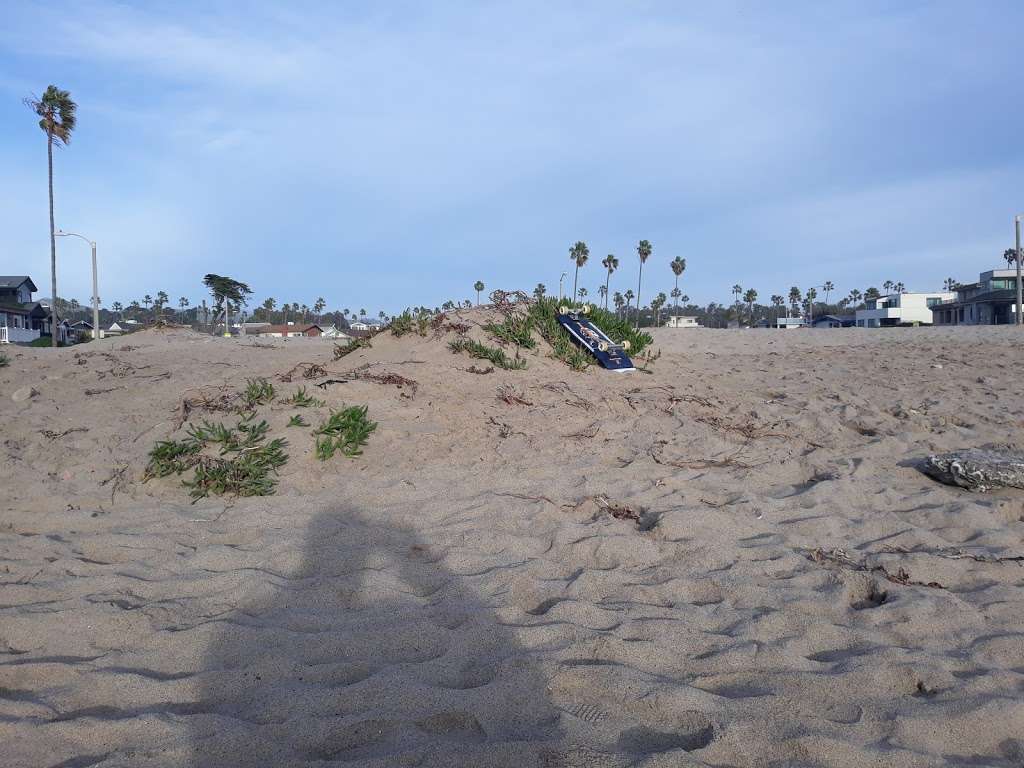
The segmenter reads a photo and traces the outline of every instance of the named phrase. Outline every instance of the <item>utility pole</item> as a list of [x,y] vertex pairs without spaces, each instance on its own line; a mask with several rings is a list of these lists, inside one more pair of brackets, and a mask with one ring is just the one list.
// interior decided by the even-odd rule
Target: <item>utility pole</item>
[[1022,317],[1022,290],[1022,267],[1021,263],[1022,259],[1021,240],[1021,222],[1023,214],[1019,214],[1015,216],[1015,236],[1016,258],[1016,323],[1019,327],[1024,321]]
[[[99,333],[99,299],[98,290],[97,267],[96,242],[80,234],[57,230],[54,236],[65,237],[69,236],[78,238],[88,242],[91,248],[92,266],[92,280],[93,294],[92,298],[93,316],[93,325],[92,336],[94,340],[100,338]],[[53,329],[53,333],[56,334],[56,329]]]

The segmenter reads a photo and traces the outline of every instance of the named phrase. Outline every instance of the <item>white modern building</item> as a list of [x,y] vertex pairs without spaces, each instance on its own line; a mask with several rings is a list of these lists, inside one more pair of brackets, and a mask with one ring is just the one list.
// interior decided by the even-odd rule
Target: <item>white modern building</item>
[[670,316],[665,324],[665,327],[672,328],[697,328],[701,327],[696,316]]
[[891,294],[867,301],[865,309],[858,309],[855,315],[857,327],[873,328],[923,324],[930,325],[933,321],[931,307],[955,298],[955,293],[938,291],[933,293],[916,292],[912,293]]
[[778,329],[790,330],[807,327],[807,323],[805,319],[801,317],[793,317],[788,316],[784,317],[778,317],[773,320],[767,321],[768,327]]

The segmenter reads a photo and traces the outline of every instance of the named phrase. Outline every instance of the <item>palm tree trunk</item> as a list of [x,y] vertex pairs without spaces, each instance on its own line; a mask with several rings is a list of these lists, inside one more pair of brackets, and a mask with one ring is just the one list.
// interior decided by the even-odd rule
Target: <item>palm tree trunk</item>
[[576,299],[577,291],[577,285],[579,265],[577,261],[574,274],[574,286],[573,295],[570,304],[575,303]]
[[675,277],[675,284],[673,293],[673,297],[675,300],[675,310],[677,316],[679,313],[679,307],[678,302],[679,298],[678,285],[678,273]]
[[643,262],[641,260],[638,280],[637,303],[636,308],[637,306],[636,330],[639,330],[640,324],[641,291]]
[[606,312],[608,309],[608,299],[609,295],[608,292],[610,280],[610,276],[611,272],[609,269],[606,276],[606,289],[605,293],[604,302]]
[[53,187],[53,156],[52,152],[53,140],[52,128],[48,128],[47,132],[48,146],[48,176],[50,233],[51,247],[51,339],[52,347],[58,347],[58,325],[56,304],[57,300],[56,259]]

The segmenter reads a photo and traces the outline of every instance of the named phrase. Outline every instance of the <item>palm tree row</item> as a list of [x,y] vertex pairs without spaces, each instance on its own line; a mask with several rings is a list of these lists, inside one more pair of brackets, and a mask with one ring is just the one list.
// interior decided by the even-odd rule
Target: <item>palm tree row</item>
[[[637,289],[635,295],[631,289],[623,293],[610,291],[610,278],[620,265],[619,259],[613,254],[609,254],[600,262],[605,271],[605,283],[598,288],[598,295],[603,301],[603,305],[607,310],[610,299],[618,312],[628,314],[634,298],[636,298],[636,327],[639,328],[641,317],[641,299],[643,272],[644,266],[653,253],[653,247],[648,240],[644,239],[638,242],[636,249],[639,264]],[[587,295],[587,289],[579,286],[579,270],[588,263],[590,253],[587,244],[583,241],[576,241],[569,250],[569,256],[574,265],[574,275],[572,296],[573,300],[583,300]],[[686,260],[677,256],[669,264],[676,280],[670,296],[677,300],[684,296],[679,288],[679,278],[686,269]],[[666,304],[668,298],[664,293],[660,293],[649,303],[656,323],[660,322],[660,309]]]

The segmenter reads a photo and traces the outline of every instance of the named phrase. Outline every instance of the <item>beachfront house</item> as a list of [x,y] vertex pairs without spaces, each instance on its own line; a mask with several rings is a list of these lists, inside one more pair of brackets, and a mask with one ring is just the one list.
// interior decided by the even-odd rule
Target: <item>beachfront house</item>
[[851,314],[839,315],[829,315],[816,316],[811,323],[812,327],[817,328],[841,328],[852,327],[855,323],[855,315]]
[[[38,290],[29,276],[0,276],[0,343],[29,343],[43,336],[51,337],[51,319],[50,308],[47,304],[32,300],[32,294]],[[68,335],[68,328],[66,322],[59,322],[57,332],[59,341],[65,342]]]
[[[808,327],[805,318],[785,316],[787,317],[777,317],[771,320],[764,321],[766,327],[777,329],[789,330]],[[760,323],[756,324],[761,327]]]
[[958,286],[952,299],[932,305],[931,309],[934,325],[983,325],[1014,324],[1016,320],[1016,268],[1011,269],[996,269],[981,273],[977,282]]
[[930,325],[933,321],[931,307],[954,298],[955,293],[938,291],[931,292],[895,293],[868,300],[865,309],[857,309],[855,316],[857,327],[874,328],[907,325]]
[[352,340],[354,337],[345,331],[338,328],[334,324],[322,329],[321,337],[343,341]]
[[277,338],[304,337],[320,337],[324,331],[317,324],[303,324],[299,325],[292,323],[282,325],[270,325],[246,331],[246,335]]
[[669,317],[664,327],[673,328],[697,328],[701,327],[696,316],[676,316],[674,315]]

